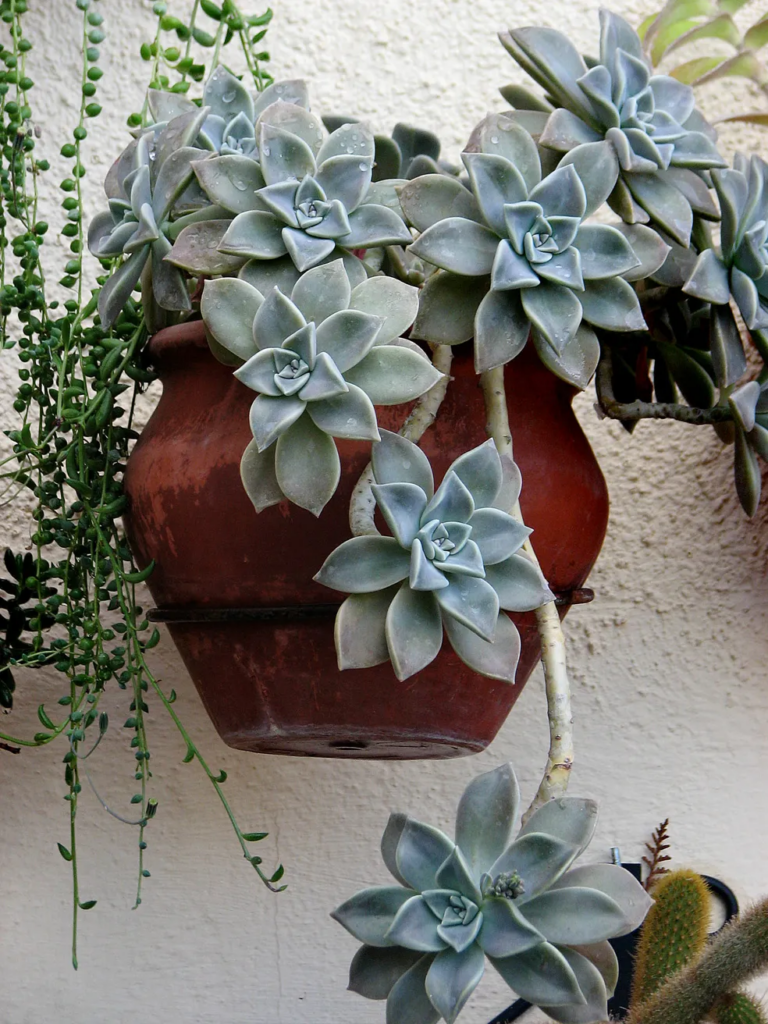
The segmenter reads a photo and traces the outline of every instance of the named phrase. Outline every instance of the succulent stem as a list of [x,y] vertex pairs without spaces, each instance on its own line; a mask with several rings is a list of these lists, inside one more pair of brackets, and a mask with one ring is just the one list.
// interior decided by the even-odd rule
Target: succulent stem
[[[450,379],[449,375],[453,356],[451,347],[436,345],[433,349],[433,364],[444,376],[416,402],[415,406],[399,430],[399,435],[416,444],[435,420],[440,407],[445,397]],[[351,530],[354,536],[379,535],[379,531],[374,522],[376,503],[371,489],[374,481],[371,463],[368,463],[354,488],[350,502],[349,518]]]
[[[535,611],[541,645],[549,723],[550,743],[546,768],[537,792],[523,819],[523,825],[535,810],[550,800],[565,795],[574,758],[572,717],[570,687],[566,664],[565,641],[556,604],[552,600]],[[486,430],[493,439],[500,454],[513,455],[512,437],[508,416],[503,366],[482,373],[480,377],[487,413]],[[528,539],[522,548],[535,565],[540,566],[533,547]],[[509,513],[519,521],[524,522],[518,501]]]
[[732,421],[733,415],[729,406],[716,405],[708,409],[692,407],[676,403],[651,403],[638,400],[628,403],[621,403],[615,397],[612,380],[612,356],[610,345],[604,345],[595,379],[599,410],[604,416],[624,421],[635,421],[646,418],[655,419],[670,419],[695,425],[713,424]]
[[631,1011],[626,1024],[697,1024],[710,1014],[711,1010],[722,996],[765,969],[768,964],[768,899],[763,901],[724,927],[699,959],[673,976],[652,998]]

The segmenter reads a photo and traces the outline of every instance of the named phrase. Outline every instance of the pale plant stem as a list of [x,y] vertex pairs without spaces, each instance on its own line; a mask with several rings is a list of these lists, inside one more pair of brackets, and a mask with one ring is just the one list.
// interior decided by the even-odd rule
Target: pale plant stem
[[[546,768],[537,792],[523,819],[523,824],[536,809],[552,799],[563,796],[566,792],[574,758],[570,685],[567,670],[564,635],[555,602],[551,601],[535,611],[541,646],[541,655],[544,672],[549,724],[550,742]],[[481,373],[480,382],[484,397],[487,415],[486,429],[500,453],[513,457],[512,435],[509,422],[504,380],[504,369],[501,367]],[[522,548],[538,568],[539,564],[532,544],[527,540]],[[510,511],[511,516],[523,523],[519,500]]]
[[[444,376],[427,392],[420,398],[400,429],[399,434],[416,444],[435,420],[439,409],[445,397],[450,379],[449,373],[452,361],[452,349],[448,346],[435,346],[433,350],[433,364]],[[372,466],[369,462],[353,490],[350,502],[349,521],[353,536],[380,535],[374,521],[376,504],[372,491],[374,480]]]

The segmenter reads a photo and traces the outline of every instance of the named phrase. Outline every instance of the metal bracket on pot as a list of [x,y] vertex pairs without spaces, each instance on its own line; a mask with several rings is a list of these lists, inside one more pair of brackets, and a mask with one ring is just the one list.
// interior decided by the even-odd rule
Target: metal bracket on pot
[[[153,608],[148,613],[149,621],[171,624],[193,624],[270,621],[298,621],[310,619],[332,618],[338,612],[339,604],[326,604],[245,608]],[[555,603],[559,606],[579,605],[591,602],[594,598],[594,591],[588,588],[577,588],[570,591],[556,592]]]

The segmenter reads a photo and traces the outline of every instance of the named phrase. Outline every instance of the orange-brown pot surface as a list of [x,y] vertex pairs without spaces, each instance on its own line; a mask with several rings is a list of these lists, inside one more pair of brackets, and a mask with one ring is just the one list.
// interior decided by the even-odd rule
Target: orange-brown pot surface
[[[250,437],[248,410],[255,395],[210,355],[200,321],[163,330],[151,342],[150,351],[163,385],[163,395],[129,460],[125,483],[131,504],[124,524],[139,565],[157,562],[148,585],[159,609],[188,613],[189,621],[169,625],[170,633],[224,742],[238,748],[275,753],[386,758],[447,757],[480,751],[495,737],[540,656],[533,615],[512,616],[521,632],[522,653],[515,686],[482,677],[464,666],[447,643],[433,664],[405,682],[398,682],[390,665],[338,672],[334,648],[332,608],[344,598],[311,580],[329,553],[350,535],[347,509],[352,489],[369,459],[368,443],[339,441],[342,473],[338,490],[319,518],[286,502],[257,514],[241,486],[238,463]],[[608,501],[604,478],[570,407],[574,391],[544,368],[530,346],[505,372],[515,457],[523,475],[522,510],[544,572],[554,592],[566,592],[582,586],[600,550],[607,524]],[[454,358],[451,383],[437,420],[421,441],[439,482],[452,460],[485,440],[485,409],[467,345]],[[212,609],[294,609],[256,618],[243,611],[240,618],[210,621]],[[380,426],[398,430],[409,408],[378,408]],[[201,609],[208,621],[194,621]]]

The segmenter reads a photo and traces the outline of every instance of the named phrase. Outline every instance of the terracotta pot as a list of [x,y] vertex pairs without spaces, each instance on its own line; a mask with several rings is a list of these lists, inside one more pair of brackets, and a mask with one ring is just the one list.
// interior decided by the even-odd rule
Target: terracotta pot
[[[148,585],[171,634],[220,735],[231,747],[273,753],[386,758],[438,758],[473,753],[485,748],[499,730],[540,656],[533,615],[515,616],[523,640],[516,686],[478,676],[462,664],[447,643],[430,667],[401,684],[388,664],[372,669],[338,672],[334,647],[332,614],[343,597],[311,581],[328,553],[349,536],[348,503],[352,489],[370,456],[367,443],[339,442],[343,475],[337,492],[319,519],[287,502],[256,514],[240,483],[239,462],[249,438],[248,411],[254,395],[209,354],[201,322],[165,329],[152,340],[150,350],[164,387],[162,397],[130,458],[125,483],[132,504],[124,523],[139,565],[157,562]],[[604,478],[570,407],[574,391],[551,375],[530,349],[508,367],[506,377],[516,457],[523,474],[522,507],[546,575],[556,593],[582,587],[601,546],[607,522],[608,501]],[[455,457],[485,440],[485,412],[468,345],[455,354],[452,381],[438,419],[422,440],[438,481]],[[398,430],[408,408],[378,409],[381,426]]]

